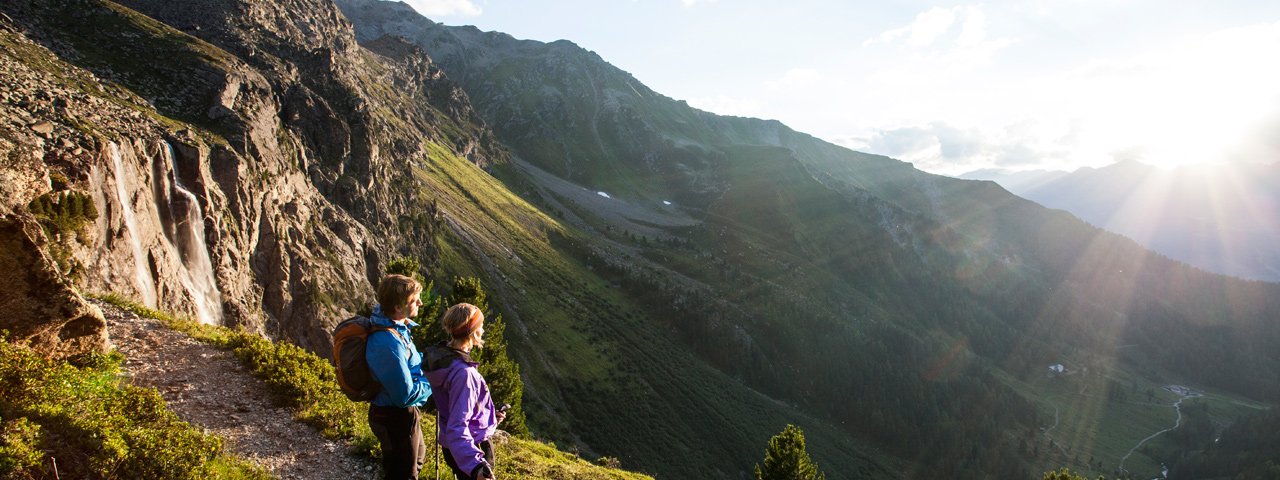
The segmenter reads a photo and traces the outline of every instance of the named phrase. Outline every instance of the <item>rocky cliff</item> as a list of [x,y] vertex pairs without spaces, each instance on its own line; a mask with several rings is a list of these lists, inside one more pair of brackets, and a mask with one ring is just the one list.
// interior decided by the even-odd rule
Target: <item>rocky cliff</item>
[[418,48],[384,41],[376,52],[358,46],[349,24],[331,3],[319,1],[277,2],[238,1],[194,2],[18,1],[6,4],[3,38],[0,153],[6,160],[2,212],[26,212],[68,195],[96,210],[97,216],[68,222],[40,209],[56,265],[84,291],[121,292],[147,304],[185,313],[203,322],[241,325],[321,351],[327,348],[329,327],[367,302],[388,255],[410,254],[430,261],[435,255],[431,193],[411,174],[412,159],[426,157],[428,145],[439,144],[481,166],[506,158],[473,115],[467,99]]

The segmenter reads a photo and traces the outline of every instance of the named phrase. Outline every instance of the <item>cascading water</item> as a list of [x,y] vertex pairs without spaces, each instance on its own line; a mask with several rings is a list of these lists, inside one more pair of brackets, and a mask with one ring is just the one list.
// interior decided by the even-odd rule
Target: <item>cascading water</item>
[[145,253],[139,233],[137,220],[124,183],[125,178],[120,149],[114,142],[108,144],[110,157],[113,163],[113,167],[117,198],[122,210],[122,214],[133,255],[135,268],[135,283],[142,296],[144,304],[151,308],[157,308],[157,297],[155,284],[148,269]]
[[[195,304],[197,317],[200,323],[217,325],[222,323],[223,316],[220,293],[216,284],[216,279],[206,244],[202,210],[196,196],[182,185],[178,175],[176,162],[171,145],[167,142],[162,142],[163,146],[164,161],[170,165],[171,189],[183,198],[183,202],[174,202],[171,195],[169,205],[174,224],[171,244],[178,252],[184,267],[180,280]],[[185,208],[181,208],[175,203],[185,203]]]

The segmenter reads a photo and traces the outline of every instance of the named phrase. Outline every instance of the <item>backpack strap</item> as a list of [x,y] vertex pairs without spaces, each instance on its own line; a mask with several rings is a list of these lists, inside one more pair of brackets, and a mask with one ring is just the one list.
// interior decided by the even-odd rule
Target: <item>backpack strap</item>
[[373,332],[382,331],[387,331],[393,334],[404,345],[408,348],[411,344],[393,327],[374,327],[370,333],[370,336]]

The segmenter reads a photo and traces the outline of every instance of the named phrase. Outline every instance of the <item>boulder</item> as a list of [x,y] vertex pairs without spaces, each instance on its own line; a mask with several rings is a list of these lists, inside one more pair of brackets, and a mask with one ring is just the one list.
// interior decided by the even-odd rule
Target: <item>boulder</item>
[[0,279],[0,330],[7,330],[11,341],[28,344],[32,348],[50,358],[64,359],[88,353],[108,351],[109,343],[105,320],[100,309],[84,300],[58,272],[57,268],[44,247],[48,241],[36,219],[26,215],[2,215],[0,219],[0,271],[5,272]]

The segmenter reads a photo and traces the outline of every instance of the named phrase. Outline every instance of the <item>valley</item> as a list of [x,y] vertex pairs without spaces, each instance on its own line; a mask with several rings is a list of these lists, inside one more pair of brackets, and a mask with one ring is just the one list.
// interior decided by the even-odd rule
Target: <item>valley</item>
[[[1092,477],[1103,476],[1114,478],[1127,474],[1139,478],[1160,478],[1163,467],[1172,462],[1166,455],[1180,442],[1194,441],[1209,442],[1238,419],[1274,409],[1276,405],[1260,404],[1225,392],[1203,392],[1181,386],[1165,384],[1121,367],[1105,368],[1101,371],[1078,371],[1073,375],[1037,375],[1025,381],[1009,380],[1015,388],[1037,403],[1042,424],[1038,435],[1024,439],[1025,449],[1045,471],[1067,466],[1073,471]],[[1184,409],[1194,410],[1197,424],[1195,432],[1178,429],[1184,424]]]

